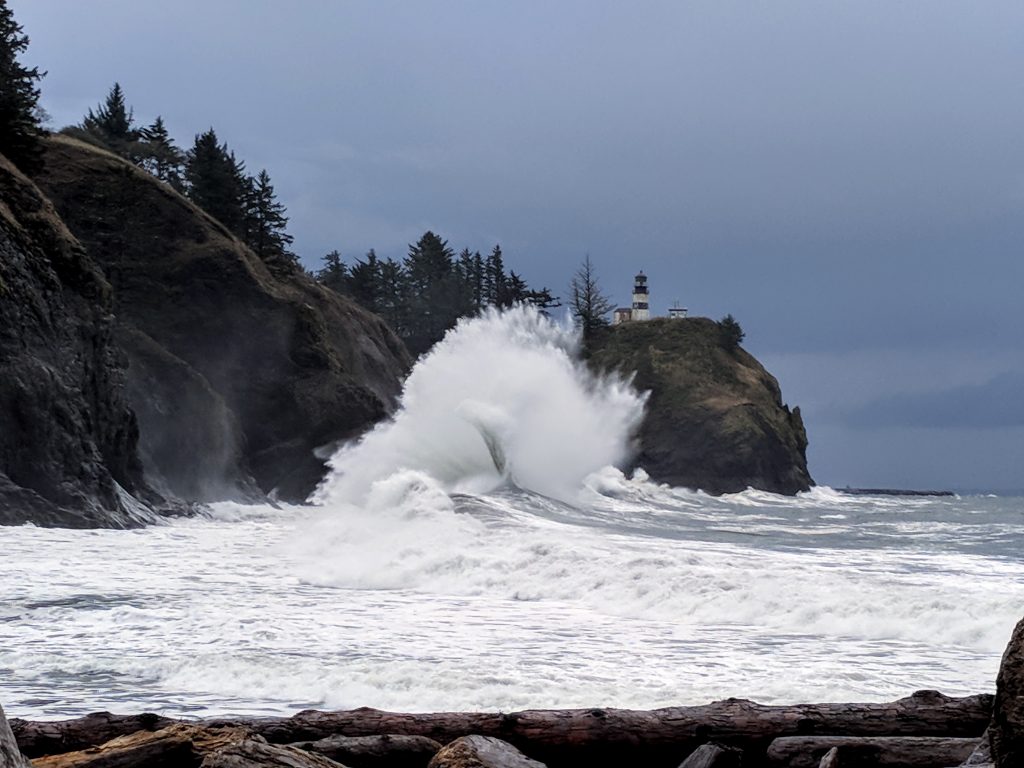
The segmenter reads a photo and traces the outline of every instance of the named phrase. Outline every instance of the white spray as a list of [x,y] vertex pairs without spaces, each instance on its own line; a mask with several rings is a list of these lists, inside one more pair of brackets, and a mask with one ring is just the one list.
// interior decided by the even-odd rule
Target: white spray
[[532,307],[519,306],[502,311],[489,310],[479,317],[462,321],[427,355],[417,363],[407,381],[397,414],[358,442],[340,449],[329,462],[332,471],[314,495],[315,503],[365,506],[375,485],[408,471],[432,479],[445,492],[485,493],[509,481],[522,488],[565,500],[573,498],[588,475],[609,466],[621,465],[629,456],[630,441],[643,414],[644,399],[626,382],[614,377],[595,377],[578,358],[578,336],[573,330],[556,324]]

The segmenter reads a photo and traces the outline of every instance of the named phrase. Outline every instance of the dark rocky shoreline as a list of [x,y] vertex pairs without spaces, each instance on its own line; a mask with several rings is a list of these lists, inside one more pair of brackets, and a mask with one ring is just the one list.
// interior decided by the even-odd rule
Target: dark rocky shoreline
[[[294,262],[260,258],[218,222],[168,186],[120,157],[65,136],[45,140],[45,166],[30,179],[0,156],[0,523],[71,527],[134,527],[220,500],[303,502],[325,474],[324,456],[341,441],[357,438],[391,413],[412,362],[401,341],[383,320],[319,283]],[[757,489],[792,495],[811,487],[805,452],[807,440],[799,410],[784,405],[777,381],[742,347],[722,343],[719,325],[705,317],[632,323],[603,331],[589,359],[596,370],[620,372],[651,393],[637,440],[636,465],[657,481],[718,493]]]

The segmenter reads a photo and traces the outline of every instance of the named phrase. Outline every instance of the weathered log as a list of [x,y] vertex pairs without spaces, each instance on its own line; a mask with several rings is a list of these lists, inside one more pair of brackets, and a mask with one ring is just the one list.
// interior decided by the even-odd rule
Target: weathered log
[[118,737],[101,745],[82,750],[33,759],[33,768],[135,768],[141,766],[148,768],[177,768],[196,764],[191,741],[188,734],[178,729],[170,728],[155,732],[142,731],[135,734]]
[[101,712],[70,720],[38,722],[12,718],[10,724],[15,737],[23,753],[30,758],[79,750],[102,744],[117,737],[132,734],[139,731],[156,731],[174,724],[174,720],[149,713],[127,716]]
[[207,754],[221,748],[255,736],[250,729],[241,727],[209,728],[181,723],[154,732],[141,731],[125,736],[118,737],[101,745],[85,749],[37,758],[33,762],[35,768],[118,768],[122,766],[137,766],[164,765],[176,767],[183,766],[198,766]]
[[20,750],[3,710],[0,706],[0,768],[29,768],[29,763]]
[[840,768],[840,766],[837,747],[832,747],[822,758],[821,762],[819,764],[818,768]]
[[333,736],[310,742],[299,742],[289,745],[297,748],[315,752],[352,768],[425,768],[432,758],[443,747],[440,743],[426,737],[384,734],[377,736]]
[[997,689],[990,733],[993,761],[998,768],[1019,768],[1024,765],[1024,618],[1015,627],[1003,656],[997,678]]
[[778,738],[772,742],[767,752],[769,765],[775,768],[819,768],[822,760],[832,749],[837,748],[844,768],[947,768],[958,765],[968,757],[979,744],[978,738],[898,737],[799,736]]
[[[205,725],[245,725],[275,744],[318,740],[332,735],[367,736],[386,734],[425,736],[444,744],[466,735],[477,734],[504,739],[527,754],[553,766],[579,764],[595,766],[641,763],[657,768],[675,768],[701,744],[711,741],[763,753],[774,737],[836,733],[851,736],[931,736],[980,737],[988,723],[993,700],[989,694],[953,699],[933,691],[923,691],[889,704],[822,704],[767,706],[736,698],[701,706],[668,708],[649,711],[606,709],[566,710],[531,710],[513,713],[457,713],[401,714],[365,708],[334,712],[305,711],[289,718],[206,720]],[[50,752],[96,744],[139,729],[148,716],[150,730],[169,721],[154,715],[122,718],[104,713],[61,723],[35,723],[11,720],[20,748],[28,757]]]
[[544,764],[528,757],[510,744],[497,738],[477,735],[470,735],[459,738],[443,747],[430,762],[428,768],[547,768]]
[[209,754],[201,764],[201,768],[343,768],[345,767],[321,755],[288,746],[267,744],[260,736],[225,746]]
[[736,749],[708,743],[698,747],[678,768],[740,768],[742,752]]

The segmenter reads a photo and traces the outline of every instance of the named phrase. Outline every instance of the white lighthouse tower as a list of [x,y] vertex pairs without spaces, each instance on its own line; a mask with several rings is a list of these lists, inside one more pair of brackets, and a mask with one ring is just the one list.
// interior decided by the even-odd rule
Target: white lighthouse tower
[[649,294],[647,284],[647,276],[641,271],[636,276],[632,296],[631,320],[636,321],[644,321],[650,319],[649,303]]

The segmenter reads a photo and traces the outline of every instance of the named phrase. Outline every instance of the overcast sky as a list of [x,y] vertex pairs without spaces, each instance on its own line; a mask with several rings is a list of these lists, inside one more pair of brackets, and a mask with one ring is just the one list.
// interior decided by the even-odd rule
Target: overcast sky
[[633,273],[642,268],[650,276],[653,310],[662,313],[676,300],[702,316],[736,315],[747,332],[746,346],[779,378],[786,401],[803,409],[809,432],[811,472],[820,484],[1024,489],[1024,33],[1024,3],[992,1],[708,2],[543,2],[188,0],[166,3],[119,0],[8,0],[32,40],[28,60],[48,70],[42,100],[57,127],[78,121],[119,80],[142,122],[161,114],[181,145],[211,124],[253,171],[267,167],[290,214],[296,249],[310,267],[330,248],[354,258],[370,248],[397,258],[428,227],[456,246],[483,250],[500,241],[509,263],[531,283],[563,292],[578,261],[589,252],[607,290],[626,303]]

